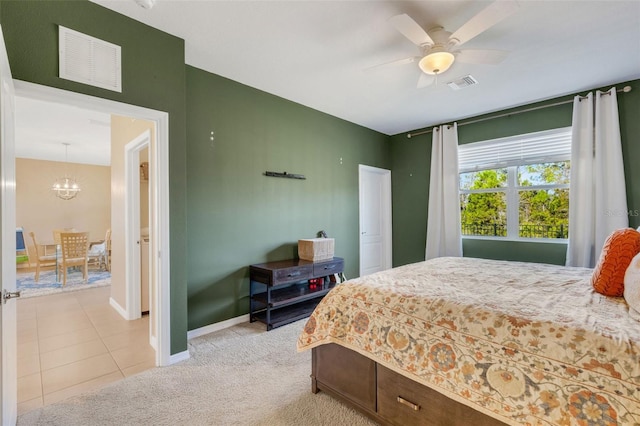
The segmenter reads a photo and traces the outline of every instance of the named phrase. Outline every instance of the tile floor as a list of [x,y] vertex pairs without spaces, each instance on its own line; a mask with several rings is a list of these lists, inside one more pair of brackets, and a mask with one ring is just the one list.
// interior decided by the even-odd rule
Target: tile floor
[[18,414],[94,389],[153,367],[155,362],[155,352],[149,344],[149,316],[133,321],[125,321],[109,304],[110,286],[93,289],[24,299],[18,299],[17,310],[18,370]]

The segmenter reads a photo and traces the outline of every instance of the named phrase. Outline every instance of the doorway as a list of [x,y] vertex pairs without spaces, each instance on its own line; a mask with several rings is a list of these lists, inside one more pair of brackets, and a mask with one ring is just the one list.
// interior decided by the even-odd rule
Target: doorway
[[[169,311],[170,305],[169,280],[169,229],[168,164],[168,117],[167,113],[57,89],[14,80],[15,94],[19,96],[73,105],[83,108],[93,109],[151,121],[154,125],[156,141],[150,154],[156,166],[151,170],[153,186],[151,190],[155,195],[150,211],[149,233],[151,237],[150,251],[151,255],[150,268],[153,274],[156,290],[153,294],[152,304],[156,307],[157,321],[154,326],[156,342],[155,365],[162,366],[171,364]],[[12,223],[7,223],[7,229],[16,228],[15,218],[6,213],[15,210],[15,193],[4,191],[2,202],[5,211],[5,220],[12,219]],[[9,138],[7,141],[11,149],[4,149],[11,155],[3,155],[1,159],[3,170],[13,170],[15,158],[13,151],[13,139]],[[16,243],[11,241],[13,233],[3,233],[3,247],[10,247]],[[13,367],[4,365],[15,370],[15,363]],[[162,247],[162,259],[160,256]]]
[[[170,325],[168,321],[170,304],[169,281],[169,233],[168,128],[168,114],[164,112],[53,88],[20,81],[14,81],[16,95],[48,101],[68,104],[83,108],[91,109],[136,119],[147,120],[154,123],[155,143],[151,144],[149,154],[150,162],[156,165],[149,170],[150,193],[155,195],[149,210],[149,238],[150,267],[157,291],[153,292],[152,305],[156,307],[157,317],[154,335],[157,341],[156,365],[162,366],[170,364]],[[121,301],[121,306],[131,306],[133,301],[127,296],[125,301]],[[5,200],[7,207],[15,209],[15,200]],[[15,158],[2,158],[3,163],[15,163]]]
[[388,269],[392,267],[392,234],[391,199],[391,171],[384,169],[363,165],[359,165],[359,224],[360,236],[359,240],[360,254],[359,272],[361,276]]

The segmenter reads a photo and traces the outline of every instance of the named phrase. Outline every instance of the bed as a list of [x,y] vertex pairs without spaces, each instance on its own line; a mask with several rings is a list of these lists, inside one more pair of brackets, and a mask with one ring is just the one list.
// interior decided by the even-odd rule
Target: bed
[[534,425],[640,425],[640,323],[629,316],[627,304],[622,297],[607,297],[593,291],[590,283],[591,269],[529,263],[443,257],[400,267],[345,282],[328,293],[309,318],[297,342],[298,351],[312,349],[312,392],[322,390],[344,401],[383,424]]

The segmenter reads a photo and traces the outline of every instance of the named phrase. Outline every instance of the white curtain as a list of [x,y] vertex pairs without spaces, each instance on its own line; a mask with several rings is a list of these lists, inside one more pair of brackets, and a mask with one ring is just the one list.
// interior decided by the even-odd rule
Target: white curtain
[[425,259],[447,256],[462,256],[462,248],[460,216],[459,181],[458,166],[458,147],[457,124],[445,125],[433,129],[430,180],[427,230]]
[[595,234],[593,208],[594,190],[593,167],[594,139],[593,122],[594,118],[593,109],[593,94],[589,93],[586,97],[575,96],[573,107],[571,161],[569,207],[569,221],[570,225],[566,264],[568,266],[591,266],[594,261],[594,238]]
[[594,175],[596,183],[595,188],[595,233],[596,263],[606,239],[616,229],[629,227],[625,179],[623,162],[616,90],[613,88],[606,92],[596,92],[595,124],[595,160]]
[[616,229],[628,227],[626,193],[619,124],[616,90],[613,88],[606,92],[597,91],[595,97],[590,93],[585,97],[575,97],[574,102],[572,129],[572,145],[569,214],[569,224],[570,228],[566,262],[566,266],[594,267],[599,258],[601,250],[608,235]]

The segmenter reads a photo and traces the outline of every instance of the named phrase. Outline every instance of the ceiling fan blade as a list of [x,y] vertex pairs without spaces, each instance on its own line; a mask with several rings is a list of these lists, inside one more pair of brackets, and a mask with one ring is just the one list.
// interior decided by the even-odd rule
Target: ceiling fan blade
[[434,83],[434,82],[436,78],[434,75],[429,75],[422,72],[421,72],[418,80],[417,87],[418,89],[423,88],[429,86]]
[[470,50],[466,49],[462,50],[456,54],[456,60],[464,63],[483,64],[497,64],[501,62],[505,59],[509,52],[505,51],[497,50],[476,50],[472,49]]
[[512,0],[497,0],[484,9],[469,20],[450,36],[450,40],[455,39],[457,45],[461,45],[495,25],[515,12],[519,7],[516,1]]
[[416,62],[421,58],[417,56],[412,56],[414,57],[410,57],[397,60],[372,66],[364,69],[365,72],[370,72],[382,68],[397,66]]
[[400,14],[389,19],[389,22],[402,34],[415,44],[421,46],[428,44],[435,44],[431,38],[422,27],[415,22],[411,17],[406,14]]

